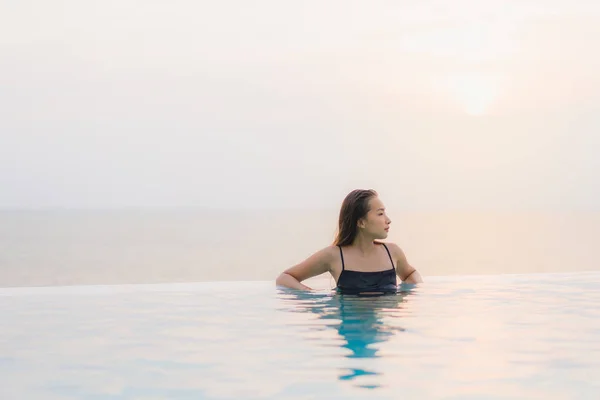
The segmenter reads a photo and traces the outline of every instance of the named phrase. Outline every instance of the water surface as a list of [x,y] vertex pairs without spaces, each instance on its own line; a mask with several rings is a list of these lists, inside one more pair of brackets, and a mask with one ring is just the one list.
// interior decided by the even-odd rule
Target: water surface
[[272,282],[245,282],[0,289],[0,399],[219,399],[224,398],[279,399],[338,398],[435,399],[600,399],[600,273],[431,278],[426,284],[401,287],[398,295],[364,298],[334,295],[325,282],[314,293],[275,289]]

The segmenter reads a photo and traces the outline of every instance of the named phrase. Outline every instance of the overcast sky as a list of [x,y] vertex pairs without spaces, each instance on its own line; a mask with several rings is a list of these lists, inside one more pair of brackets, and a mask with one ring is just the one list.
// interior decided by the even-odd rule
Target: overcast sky
[[337,207],[346,192],[356,187],[376,188],[396,210],[461,208],[600,209],[600,4],[591,0],[485,1],[392,1],[306,0],[300,1],[76,0],[54,1],[4,1],[0,7],[0,208],[80,207],[161,207],[182,206],[230,208]]

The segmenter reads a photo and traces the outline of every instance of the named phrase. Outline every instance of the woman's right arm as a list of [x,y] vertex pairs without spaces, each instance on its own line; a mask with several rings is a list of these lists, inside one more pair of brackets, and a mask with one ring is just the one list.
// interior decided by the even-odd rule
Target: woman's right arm
[[330,267],[332,259],[332,251],[330,246],[315,253],[300,263],[286,270],[280,274],[276,280],[276,285],[301,290],[313,290],[300,282],[310,278],[330,271]]

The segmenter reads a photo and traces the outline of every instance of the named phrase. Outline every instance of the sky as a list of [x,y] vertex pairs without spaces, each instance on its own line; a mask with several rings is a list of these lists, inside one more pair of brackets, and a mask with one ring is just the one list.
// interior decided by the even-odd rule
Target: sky
[[33,0],[4,2],[0,7],[0,208],[208,207],[213,208],[336,208],[347,192],[357,187],[377,189],[385,202],[403,210],[490,209],[600,209],[600,62],[600,3],[580,0],[508,1],[360,1],[340,0],[289,2],[271,0],[243,1],[64,0],[52,2]]

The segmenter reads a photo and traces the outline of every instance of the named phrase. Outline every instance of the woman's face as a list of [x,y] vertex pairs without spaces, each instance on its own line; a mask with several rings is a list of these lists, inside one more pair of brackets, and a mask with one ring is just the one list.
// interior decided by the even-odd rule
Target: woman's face
[[377,197],[374,197],[369,200],[369,211],[365,217],[359,221],[359,226],[363,231],[365,233],[377,239],[383,239],[387,238],[389,229],[391,222],[386,213],[385,208],[381,200]]

